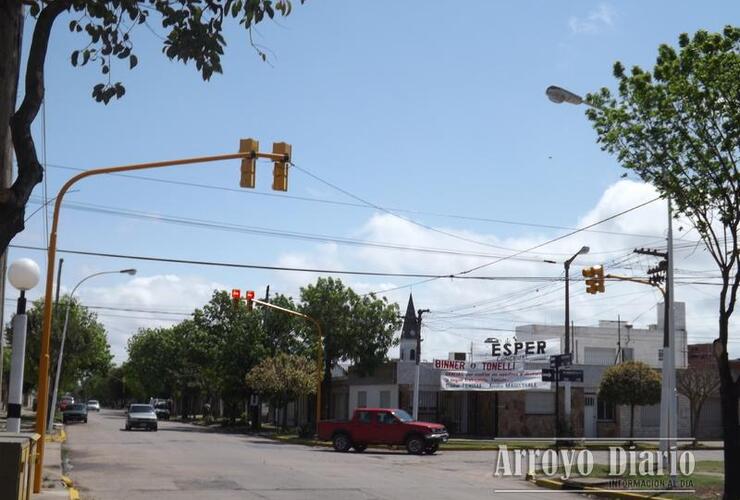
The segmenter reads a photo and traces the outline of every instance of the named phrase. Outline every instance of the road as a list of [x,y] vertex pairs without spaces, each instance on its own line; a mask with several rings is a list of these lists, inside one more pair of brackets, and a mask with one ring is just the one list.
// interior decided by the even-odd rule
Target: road
[[[242,435],[217,433],[197,426],[175,422],[160,422],[159,432],[124,431],[124,415],[122,411],[103,410],[99,414],[91,413],[88,424],[72,424],[67,426],[70,474],[81,492],[83,500],[154,499],[162,500],[215,499],[309,499],[313,498],[345,500],[365,499],[454,498],[458,500],[491,498],[498,489],[524,489],[532,492],[495,494],[495,498],[536,499],[547,493],[520,479],[493,477],[494,457],[492,452],[440,452],[434,456],[411,456],[399,451],[377,449],[361,453],[337,453],[330,449],[281,444],[271,440]],[[567,493],[558,495],[559,500],[583,498]]]

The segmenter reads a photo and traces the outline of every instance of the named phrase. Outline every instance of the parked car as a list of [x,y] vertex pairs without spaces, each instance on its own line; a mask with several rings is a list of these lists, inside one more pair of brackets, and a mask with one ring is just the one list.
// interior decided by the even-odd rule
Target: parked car
[[147,430],[157,431],[157,417],[153,407],[147,404],[131,404],[127,412],[127,417],[125,427],[126,431],[136,428],[143,428]]
[[75,404],[68,405],[62,414],[62,420],[64,424],[74,421],[80,421],[87,424],[88,418],[88,412],[87,405],[82,403],[77,403]]
[[320,440],[331,440],[336,451],[345,452],[352,448],[359,452],[364,451],[368,445],[404,445],[410,454],[434,454],[438,449],[440,445],[448,440],[449,434],[442,424],[416,421],[406,412],[400,409],[378,408],[357,408],[350,421],[320,421],[318,427],[318,435]]
[[69,405],[74,404],[74,397],[67,395],[65,395],[60,399],[59,404],[59,410],[63,412]]
[[160,401],[154,405],[155,413],[158,419],[163,420],[170,420],[170,406],[168,402],[164,401]]
[[89,400],[87,403],[87,407],[88,411],[94,411],[99,412],[100,410],[100,403],[96,400]]

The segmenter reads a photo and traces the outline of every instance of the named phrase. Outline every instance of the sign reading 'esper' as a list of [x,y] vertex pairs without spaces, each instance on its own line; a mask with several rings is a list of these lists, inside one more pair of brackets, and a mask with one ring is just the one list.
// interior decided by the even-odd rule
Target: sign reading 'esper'
[[524,362],[538,362],[547,361],[549,357],[560,353],[560,338],[544,340],[528,341],[510,340],[494,342],[492,348],[493,359],[472,361],[435,359],[432,366],[441,371],[440,378],[441,389],[447,391],[505,391],[528,390],[548,390],[551,383],[542,381],[542,369],[525,369]]

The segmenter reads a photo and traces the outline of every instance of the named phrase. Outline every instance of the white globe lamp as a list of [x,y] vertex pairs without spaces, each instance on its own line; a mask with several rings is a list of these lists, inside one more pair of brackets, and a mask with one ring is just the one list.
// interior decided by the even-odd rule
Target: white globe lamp
[[33,288],[38,284],[40,276],[40,269],[37,263],[30,259],[26,258],[21,258],[12,263],[8,270],[8,278],[12,286],[20,291],[24,292]]

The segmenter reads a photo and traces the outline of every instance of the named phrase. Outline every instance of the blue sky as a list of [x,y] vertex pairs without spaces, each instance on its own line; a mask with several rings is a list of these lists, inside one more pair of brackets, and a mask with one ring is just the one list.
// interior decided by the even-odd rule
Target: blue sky
[[[58,166],[84,168],[236,151],[240,137],[255,137],[267,151],[274,140],[292,143],[295,164],[378,206],[573,227],[598,214],[608,215],[628,207],[624,200],[644,201],[652,195],[636,183],[617,184],[622,173],[614,158],[600,151],[582,108],[549,103],[543,89],[554,83],[580,93],[612,85],[611,68],[615,60],[650,67],[660,43],[675,43],[679,33],[737,24],[740,6],[727,2],[496,2],[388,1],[358,2],[309,0],[288,18],[258,25],[254,40],[268,49],[269,64],[263,63],[238,25],[229,27],[223,74],[203,83],[194,67],[168,61],[161,53],[161,39],[142,26],[133,33],[140,65],[131,72],[124,63],[113,67],[113,79],[127,84],[126,97],[106,107],[92,101],[90,91],[100,77],[95,67],[76,69],[69,64],[70,52],[84,45],[84,38],[68,33],[66,17],[56,24],[47,63],[46,144],[40,115],[35,126],[37,145],[46,151],[48,193],[54,193],[73,172]],[[263,228],[498,254],[512,253],[446,237],[372,209],[315,203],[256,193],[270,193],[271,164],[259,164],[255,191],[219,191],[115,177],[84,180],[67,201]],[[302,264],[336,268],[404,272],[454,272],[467,263],[439,257],[429,261],[407,252],[379,251],[371,255],[352,247],[174,225],[71,209],[63,211],[59,247],[67,249],[258,264]],[[202,303],[212,286],[263,289],[268,282],[277,291],[292,294],[315,276],[163,264],[63,255],[65,261],[62,282],[68,289],[90,272],[135,266],[140,270],[137,279],[101,278],[80,292],[86,304],[133,305],[146,309],[183,313]],[[403,213],[423,225],[519,250],[562,233],[557,230]],[[414,287],[417,305],[443,309],[481,297],[502,297],[523,285],[435,284]],[[238,188],[238,161],[142,173],[146,177]],[[599,235],[599,242],[577,239],[539,250],[557,259],[587,243],[596,252],[585,261],[599,263],[656,239]],[[634,296],[575,299],[574,319],[587,324],[622,310],[629,320],[645,308]],[[127,338],[137,327],[160,323],[163,315],[101,310],[119,361]],[[703,342],[713,335],[713,298],[705,290],[682,297],[689,303],[689,328]],[[289,195],[344,201],[355,201],[295,168],[290,172]],[[495,328],[527,321],[560,322],[562,303],[548,302],[549,310],[530,310],[531,315],[479,320]],[[619,230],[661,236],[666,226],[658,211],[655,217],[638,216]],[[13,244],[44,245],[44,217],[39,212]],[[344,279],[361,291],[402,286],[413,280],[356,278]],[[558,269],[520,264],[488,269],[503,274],[558,275]],[[463,331],[430,341],[430,350],[444,353],[477,334]],[[10,260],[27,255],[43,265],[42,252],[11,250]],[[408,288],[388,295],[403,302]],[[653,292],[623,288],[624,293],[639,292],[651,297]],[[655,322],[655,310],[640,321]],[[712,269],[704,260],[695,269]],[[44,197],[39,185],[34,199]]]

